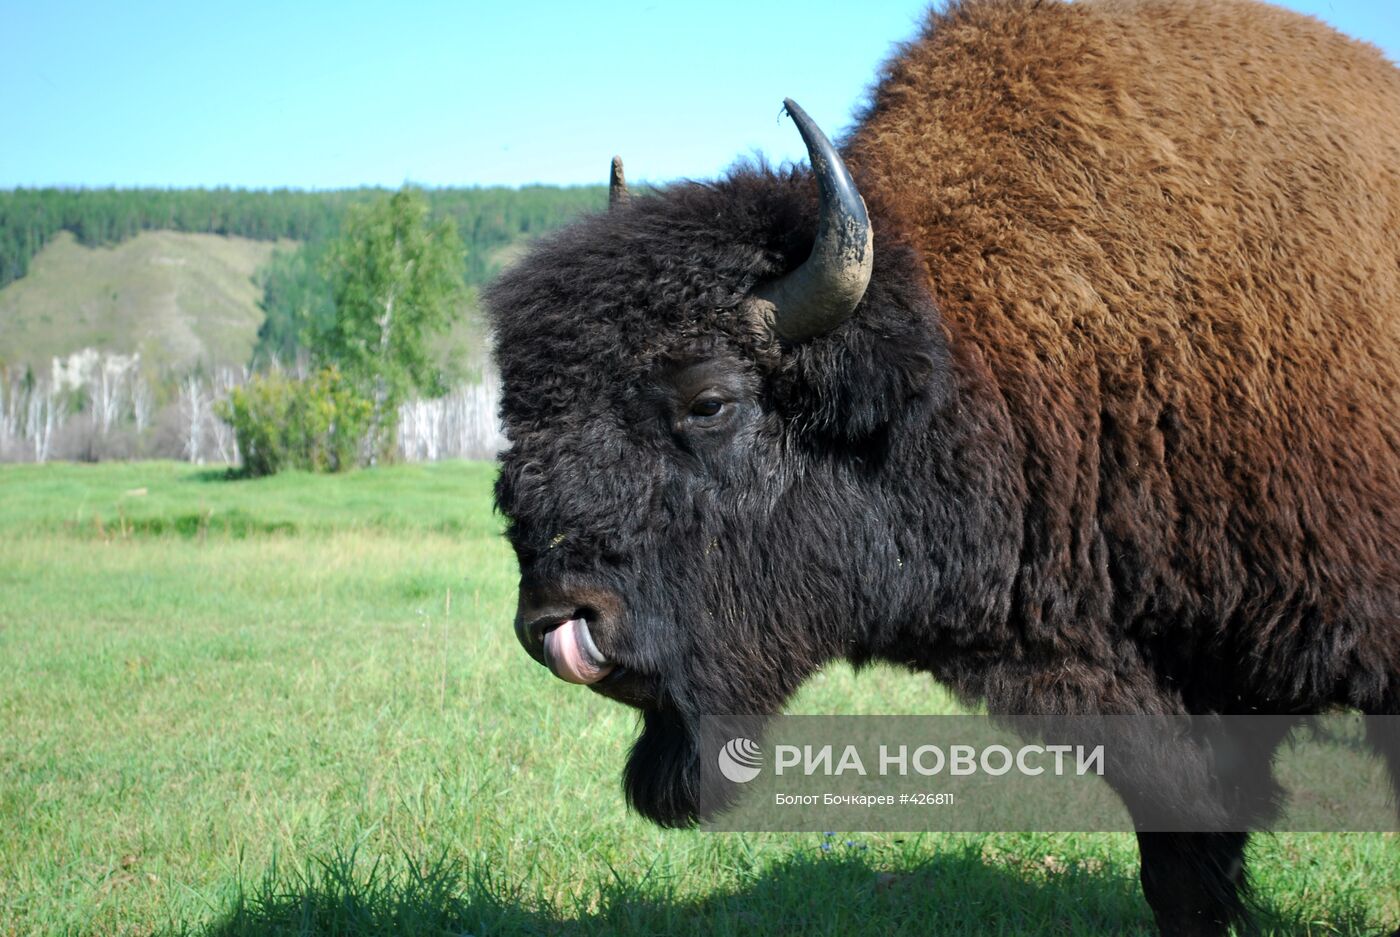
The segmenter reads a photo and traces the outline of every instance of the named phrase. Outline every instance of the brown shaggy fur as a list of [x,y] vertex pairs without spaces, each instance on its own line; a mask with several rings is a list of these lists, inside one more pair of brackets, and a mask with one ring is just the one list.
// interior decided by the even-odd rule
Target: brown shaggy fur
[[[1177,681],[1211,680],[1212,655],[1231,648],[1225,669],[1297,674],[1291,696],[1327,704],[1344,672],[1353,704],[1379,707],[1389,674],[1400,672],[1393,616],[1400,576],[1400,75],[1375,49],[1298,15],[1253,3],[1105,0],[1077,3],[981,2],[952,7],[894,59],[845,150],[863,191],[874,192],[921,251],[953,354],[1000,396],[1019,437],[1029,498],[1059,510],[1027,523],[1023,574],[1113,580],[1116,620],[1152,619],[1135,604],[1188,594],[1215,598],[1175,634],[1138,635],[1153,644],[1174,644],[1191,667]],[[1059,619],[1047,608],[1021,608],[1027,628]],[[1022,581],[1016,591],[1029,602],[1043,602],[1044,589]],[[1271,608],[1310,607],[1269,624]]]

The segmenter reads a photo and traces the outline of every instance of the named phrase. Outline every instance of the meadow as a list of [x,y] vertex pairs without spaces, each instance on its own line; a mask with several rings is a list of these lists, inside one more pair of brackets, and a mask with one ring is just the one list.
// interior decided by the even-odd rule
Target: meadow
[[[318,477],[293,473],[251,482],[171,462],[0,466],[0,934],[304,935],[441,934],[1150,934],[1151,918],[1136,881],[1136,846],[1128,834],[730,834],[658,831],[625,810],[618,773],[636,729],[631,711],[550,677],[518,648],[511,629],[516,568],[490,504],[491,464],[437,462]],[[1284,834],[1256,837],[1251,853],[1263,932],[1280,934],[1378,934],[1400,926],[1400,840],[1392,834]],[[949,712],[953,704],[925,678],[877,668],[858,675],[834,666],[803,690],[792,712]]]

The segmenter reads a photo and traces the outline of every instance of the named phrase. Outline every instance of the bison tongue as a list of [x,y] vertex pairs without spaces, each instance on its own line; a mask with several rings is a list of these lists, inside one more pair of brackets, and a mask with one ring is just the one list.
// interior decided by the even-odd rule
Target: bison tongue
[[585,685],[594,683],[606,676],[614,667],[602,659],[593,644],[585,622],[581,619],[570,619],[547,633],[544,638],[545,659],[555,675],[568,682]]

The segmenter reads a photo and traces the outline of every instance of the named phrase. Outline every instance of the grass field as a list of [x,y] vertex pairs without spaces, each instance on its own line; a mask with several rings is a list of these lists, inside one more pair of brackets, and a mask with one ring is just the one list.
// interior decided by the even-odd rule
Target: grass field
[[[0,934],[188,934],[216,936],[289,934],[926,934],[1149,933],[1150,916],[1137,888],[1135,847],[1129,835],[852,835],[661,832],[625,812],[617,776],[635,727],[626,709],[551,678],[519,649],[511,631],[516,569],[490,508],[491,465],[401,466],[334,477],[286,476],[247,482],[168,463],[0,467]],[[1262,919],[1269,933],[1376,934],[1400,926],[1400,842],[1392,834],[1260,836],[1251,849]],[[836,667],[810,684],[793,707],[798,712],[935,712],[950,706],[925,679],[878,669],[858,677]]]

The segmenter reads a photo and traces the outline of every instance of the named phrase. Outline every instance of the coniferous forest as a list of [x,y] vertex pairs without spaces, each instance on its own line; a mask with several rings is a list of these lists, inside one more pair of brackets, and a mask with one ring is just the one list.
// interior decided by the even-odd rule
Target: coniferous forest
[[[369,188],[331,191],[208,189],[79,189],[43,188],[0,191],[0,288],[26,274],[30,259],[59,231],[68,230],[85,246],[110,246],[147,229],[240,236],[259,240],[290,239],[314,243],[335,236],[350,205],[364,204],[386,194],[386,190]],[[502,188],[424,189],[424,193],[434,214],[454,220],[466,249],[466,284],[479,285],[489,275],[491,251],[522,237],[529,237],[557,226],[581,211],[598,208],[607,201],[604,186],[574,187],[531,186],[518,189]]]

